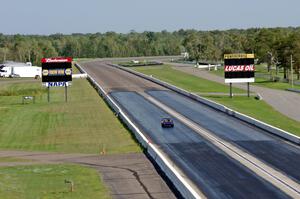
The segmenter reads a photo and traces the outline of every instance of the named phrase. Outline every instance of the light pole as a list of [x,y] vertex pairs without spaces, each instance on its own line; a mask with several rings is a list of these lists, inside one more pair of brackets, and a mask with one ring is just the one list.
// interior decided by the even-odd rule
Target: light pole
[[290,68],[291,72],[291,79],[292,89],[293,87],[293,58],[291,54],[291,70]]
[[268,72],[270,72],[270,80],[273,81],[274,81],[273,73],[272,66],[274,62],[274,58],[272,52],[268,52],[269,58],[269,62],[267,68],[268,66]]

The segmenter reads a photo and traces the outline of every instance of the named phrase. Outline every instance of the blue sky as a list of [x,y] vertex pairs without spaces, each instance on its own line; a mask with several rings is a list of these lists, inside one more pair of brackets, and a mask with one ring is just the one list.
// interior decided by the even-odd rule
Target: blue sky
[[252,1],[240,0],[177,0],[81,0],[83,1],[74,0],[0,0],[1,9],[0,32],[6,34],[47,34],[62,33],[66,34],[75,33],[91,33],[112,31],[124,33],[129,33],[132,29],[138,32],[149,31],[158,31],[165,30],[172,31],[180,29],[191,29],[206,30],[259,27],[275,27],[300,26],[300,0],[250,0]]

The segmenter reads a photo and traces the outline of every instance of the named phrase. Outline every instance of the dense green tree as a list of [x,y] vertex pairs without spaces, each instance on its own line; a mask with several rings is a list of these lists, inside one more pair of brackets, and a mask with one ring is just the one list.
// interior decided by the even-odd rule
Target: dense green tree
[[189,32],[183,42],[183,46],[184,45],[186,49],[189,54],[190,58],[196,61],[196,63],[197,65],[201,58],[205,58],[204,54],[206,50],[207,46],[202,42],[200,38],[196,32]]
[[127,34],[121,34],[113,32],[89,34],[84,34],[76,33],[71,35],[55,34],[47,36],[33,35],[8,35],[0,34],[0,61],[12,60],[25,62],[30,61],[38,65],[40,64],[40,58],[47,56],[65,56],[94,58],[99,57],[123,57],[169,55],[178,55],[182,52],[188,51],[191,58],[198,62],[208,60],[212,61],[217,60],[223,60],[223,53],[255,53],[258,62],[267,62],[270,67],[275,65],[283,68],[287,77],[288,71],[290,64],[290,55],[293,54],[295,62],[293,67],[299,75],[300,57],[300,28],[254,28],[243,30],[235,29],[223,31],[218,30],[210,31],[185,30],[181,29],[173,32],[164,31],[158,32],[147,31],[140,33],[133,31]]
[[1,61],[4,62],[7,60],[7,54],[9,53],[9,49],[7,47],[4,47],[0,48],[0,53]]
[[297,78],[299,81],[300,77],[300,31],[296,31],[298,32],[294,32],[290,37],[290,40],[292,52],[294,62],[293,65],[295,70],[297,74]]

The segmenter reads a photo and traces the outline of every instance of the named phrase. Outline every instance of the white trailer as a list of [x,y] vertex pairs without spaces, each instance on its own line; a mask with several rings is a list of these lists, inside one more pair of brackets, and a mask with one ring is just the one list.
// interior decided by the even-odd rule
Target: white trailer
[[36,77],[41,78],[42,71],[41,67],[33,66],[29,66],[31,67],[14,67],[13,70],[13,74],[19,75],[21,77]]
[[41,76],[41,67],[33,66],[5,66],[2,70],[6,72],[0,72],[0,76],[5,77],[36,77],[40,78]]

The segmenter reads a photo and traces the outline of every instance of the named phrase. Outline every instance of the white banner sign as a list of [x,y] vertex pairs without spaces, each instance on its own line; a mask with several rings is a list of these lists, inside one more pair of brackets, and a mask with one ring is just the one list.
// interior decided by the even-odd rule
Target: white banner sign
[[255,79],[253,78],[233,78],[231,79],[225,79],[225,83],[247,83],[247,82],[251,83],[255,82]]
[[45,85],[47,87],[62,87],[69,86],[69,82],[46,82]]

